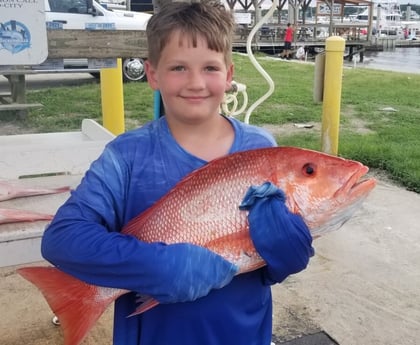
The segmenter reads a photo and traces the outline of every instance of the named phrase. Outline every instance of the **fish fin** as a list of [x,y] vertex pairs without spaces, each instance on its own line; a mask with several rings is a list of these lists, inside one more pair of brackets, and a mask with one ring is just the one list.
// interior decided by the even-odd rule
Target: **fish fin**
[[249,272],[265,266],[265,263],[254,247],[253,243],[248,231],[240,231],[217,238],[207,242],[204,247],[220,255],[232,263],[236,264],[239,268],[238,274]]
[[132,317],[133,316],[138,315],[158,305],[159,303],[159,302],[151,297],[142,297],[142,304],[138,307],[137,307],[135,311],[129,315],[128,316],[128,317]]
[[101,288],[97,286],[87,284],[53,267],[25,267],[17,270],[20,275],[35,285],[41,291],[55,315],[57,316],[63,331],[64,337],[64,345],[79,345],[108,306],[117,296],[112,298],[109,294],[99,293]]
[[260,262],[250,265],[249,265],[245,268],[240,268],[236,275],[237,275],[253,271],[261,268],[265,266],[266,266],[266,264],[265,262],[261,260]]

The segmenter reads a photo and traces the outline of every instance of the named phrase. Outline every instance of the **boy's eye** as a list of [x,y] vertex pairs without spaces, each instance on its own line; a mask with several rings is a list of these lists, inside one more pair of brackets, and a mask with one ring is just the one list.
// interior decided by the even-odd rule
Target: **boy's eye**
[[205,69],[208,71],[218,71],[219,69],[218,67],[214,66],[207,66]]
[[181,71],[185,70],[185,67],[180,65],[179,66],[175,66],[170,69],[173,71]]

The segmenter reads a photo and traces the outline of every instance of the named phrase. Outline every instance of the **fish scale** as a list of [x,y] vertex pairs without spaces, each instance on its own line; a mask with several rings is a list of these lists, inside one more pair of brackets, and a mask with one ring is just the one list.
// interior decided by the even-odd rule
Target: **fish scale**
[[[215,235],[219,237],[229,235],[235,232],[240,232],[247,228],[246,212],[239,210],[239,205],[249,186],[263,183],[268,180],[260,171],[267,170],[267,161],[264,156],[259,156],[252,154],[249,159],[244,161],[247,164],[240,164],[241,156],[234,157],[235,159],[223,159],[219,162],[212,163],[212,169],[207,168],[198,170],[180,183],[177,187],[164,197],[157,207],[151,207],[149,215],[142,214],[135,218],[124,228],[123,233],[134,235],[145,242],[154,242],[161,241],[161,237],[155,230],[167,224],[172,225],[165,234],[165,243],[187,242],[204,245],[213,239]],[[137,234],[139,228],[143,230]],[[227,165],[232,168],[226,169]],[[225,173],[220,175],[220,171]]]
[[[361,163],[314,151],[292,147],[277,147],[239,152],[213,161],[193,172],[176,185],[172,190],[151,207],[129,222],[122,230],[123,234],[134,236],[145,242],[163,242],[168,243],[187,242],[204,246],[217,253],[238,266],[240,274],[266,265],[254,248],[248,229],[247,212],[238,209],[249,187],[271,181],[286,193],[286,204],[291,212],[300,214],[308,226],[314,238],[330,231],[339,229],[355,212],[376,184],[375,178],[360,180],[369,170]],[[65,345],[79,345],[110,303],[127,291],[119,289],[111,289],[87,284],[53,267],[32,267],[19,268],[17,272],[40,289],[54,313],[58,316],[63,329]],[[157,305],[157,301],[147,297],[133,315],[144,312]],[[83,309],[79,307],[83,301]]]

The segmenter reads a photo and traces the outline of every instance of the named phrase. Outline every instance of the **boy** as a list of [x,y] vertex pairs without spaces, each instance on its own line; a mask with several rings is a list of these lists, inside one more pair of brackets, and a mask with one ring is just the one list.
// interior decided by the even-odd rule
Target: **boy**
[[284,57],[287,59],[291,59],[290,55],[291,53],[291,49],[292,45],[293,37],[294,30],[290,23],[287,23],[287,27],[285,32],[284,43],[284,50],[280,55],[280,57]]
[[[234,24],[231,14],[219,3],[208,1],[201,3],[174,2],[162,7],[149,21],[147,29],[149,53],[146,69],[149,83],[152,88],[161,92],[166,115],[138,129],[123,134],[107,145],[103,153],[92,165],[78,187],[58,212],[43,237],[42,250],[44,257],[62,270],[91,284],[125,289],[152,296],[160,302],[158,306],[138,316],[126,318],[136,307],[136,293],[130,293],[118,299],[115,304],[114,345],[151,345],[270,344],[272,311],[270,285],[306,267],[312,251],[310,240],[301,250],[300,239],[292,234],[301,231],[308,232],[306,227],[290,225],[284,231],[291,240],[290,250],[284,251],[265,268],[235,277],[237,267],[204,248],[188,244],[165,245],[161,243],[145,243],[119,232],[128,221],[152,205],[186,175],[211,160],[236,151],[276,145],[274,139],[260,129],[220,115],[219,107],[225,91],[230,88],[233,72],[231,57],[231,40]],[[273,247],[272,240],[254,234],[255,241]],[[286,222],[298,216],[284,215]]]

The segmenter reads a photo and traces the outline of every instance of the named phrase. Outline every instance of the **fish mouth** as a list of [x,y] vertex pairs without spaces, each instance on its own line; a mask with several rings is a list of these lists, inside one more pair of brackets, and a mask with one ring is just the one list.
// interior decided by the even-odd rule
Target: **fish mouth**
[[360,165],[360,167],[352,174],[348,180],[343,186],[343,187],[336,191],[335,195],[337,196],[341,195],[347,198],[350,195],[354,197],[359,197],[363,195],[367,195],[376,185],[376,179],[371,177],[366,177],[366,173],[367,174],[369,170],[368,166]]
[[366,177],[365,176],[370,169],[364,165],[360,165],[349,178],[345,184],[334,193],[334,197],[336,201],[335,210],[333,207],[333,215],[326,223],[311,229],[311,233],[314,239],[315,238],[319,237],[328,232],[338,230],[344,223],[348,221],[365,200],[368,195],[376,185],[376,178]]

